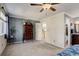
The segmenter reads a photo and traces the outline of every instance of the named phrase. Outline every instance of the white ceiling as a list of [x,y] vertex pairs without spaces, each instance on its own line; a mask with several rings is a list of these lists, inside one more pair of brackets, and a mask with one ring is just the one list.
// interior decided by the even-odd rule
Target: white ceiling
[[44,11],[41,13],[40,14],[41,7],[32,6],[31,7],[29,3],[6,3],[5,5],[8,12],[10,16],[14,17],[15,16],[22,18],[28,19],[39,20],[43,18],[47,17],[56,13],[61,12],[63,11],[68,13],[69,14],[74,18],[75,17],[79,17],[79,3],[65,3],[52,6],[53,7],[55,7],[56,8],[56,12],[52,12],[51,10],[45,11]]

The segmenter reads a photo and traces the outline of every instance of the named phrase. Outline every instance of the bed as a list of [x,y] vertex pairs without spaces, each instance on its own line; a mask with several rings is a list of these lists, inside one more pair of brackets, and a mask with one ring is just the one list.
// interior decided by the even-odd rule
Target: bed
[[67,48],[61,52],[58,53],[57,56],[79,56],[79,45],[74,45],[72,46],[68,48]]

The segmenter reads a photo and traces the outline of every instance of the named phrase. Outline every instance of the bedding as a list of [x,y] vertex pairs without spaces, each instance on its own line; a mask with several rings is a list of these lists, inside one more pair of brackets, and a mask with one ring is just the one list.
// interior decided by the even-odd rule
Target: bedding
[[58,53],[57,55],[60,56],[79,56],[79,45],[75,45],[71,46],[70,48],[68,48],[63,51]]

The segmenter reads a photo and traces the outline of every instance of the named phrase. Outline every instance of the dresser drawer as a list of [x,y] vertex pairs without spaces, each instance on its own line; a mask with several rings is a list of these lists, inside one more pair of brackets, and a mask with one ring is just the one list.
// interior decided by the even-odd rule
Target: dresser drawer
[[79,35],[72,35],[72,45],[79,44]]

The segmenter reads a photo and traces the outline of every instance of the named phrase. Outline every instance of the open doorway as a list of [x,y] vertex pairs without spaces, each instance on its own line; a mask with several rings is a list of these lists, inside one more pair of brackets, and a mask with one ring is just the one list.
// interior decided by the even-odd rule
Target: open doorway
[[24,30],[23,37],[23,41],[28,40],[33,40],[33,24],[29,22],[25,22],[23,26]]

